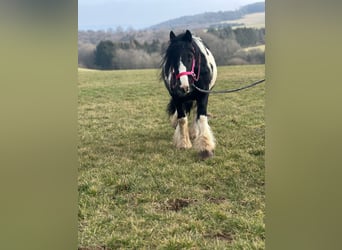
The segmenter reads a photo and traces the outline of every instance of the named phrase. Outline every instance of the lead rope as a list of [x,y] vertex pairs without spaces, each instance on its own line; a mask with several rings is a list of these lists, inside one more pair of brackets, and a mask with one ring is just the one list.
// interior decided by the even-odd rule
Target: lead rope
[[258,81],[257,81],[245,86],[239,88],[227,90],[220,90],[216,91],[212,90],[205,90],[198,87],[193,83],[192,84],[193,87],[198,91],[204,93],[208,93],[208,94],[212,93],[212,94],[229,93],[236,92],[241,90],[249,88],[257,85],[263,82],[265,82],[265,79],[263,79]]

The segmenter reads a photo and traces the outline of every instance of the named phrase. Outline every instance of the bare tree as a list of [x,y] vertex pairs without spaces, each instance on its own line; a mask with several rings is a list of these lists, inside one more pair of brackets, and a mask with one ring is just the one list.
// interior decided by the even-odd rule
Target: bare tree
[[95,49],[95,45],[89,43],[83,44],[82,43],[78,45],[78,63],[79,67],[92,68],[96,67],[95,66],[94,63],[95,57],[94,53]]

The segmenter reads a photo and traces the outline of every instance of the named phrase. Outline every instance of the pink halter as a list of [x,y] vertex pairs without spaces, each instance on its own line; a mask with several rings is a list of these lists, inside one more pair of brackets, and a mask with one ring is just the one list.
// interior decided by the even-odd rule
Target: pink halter
[[178,79],[182,76],[186,75],[190,75],[192,76],[194,81],[198,81],[199,80],[200,70],[200,63],[201,55],[199,55],[198,71],[196,76],[196,73],[194,72],[195,64],[195,59],[194,57],[192,63],[192,67],[191,71],[180,72],[180,73],[176,75],[176,79]]

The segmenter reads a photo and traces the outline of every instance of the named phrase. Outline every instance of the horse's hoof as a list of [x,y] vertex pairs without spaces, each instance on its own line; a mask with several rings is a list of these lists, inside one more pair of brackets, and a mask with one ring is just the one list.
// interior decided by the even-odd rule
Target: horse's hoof
[[213,151],[204,150],[204,151],[199,152],[199,156],[201,160],[205,160],[214,156],[214,155]]

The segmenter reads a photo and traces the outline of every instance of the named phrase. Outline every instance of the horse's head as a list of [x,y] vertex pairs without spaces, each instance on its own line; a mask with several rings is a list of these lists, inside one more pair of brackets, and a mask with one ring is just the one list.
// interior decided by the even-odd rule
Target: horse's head
[[170,33],[170,42],[164,58],[165,62],[164,72],[164,76],[167,80],[168,86],[167,86],[172,95],[180,96],[184,96],[190,93],[192,89],[191,83],[193,83],[196,77],[195,70],[195,66],[196,62],[195,57],[195,48],[192,41],[192,33],[188,30],[184,33],[176,36],[172,30]]

